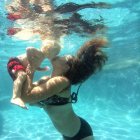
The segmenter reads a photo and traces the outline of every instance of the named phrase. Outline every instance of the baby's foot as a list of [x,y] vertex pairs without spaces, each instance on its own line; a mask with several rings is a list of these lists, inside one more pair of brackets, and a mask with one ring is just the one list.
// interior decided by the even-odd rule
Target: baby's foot
[[19,106],[24,109],[28,109],[23,101],[19,98],[12,98],[11,101],[11,103],[16,105]]

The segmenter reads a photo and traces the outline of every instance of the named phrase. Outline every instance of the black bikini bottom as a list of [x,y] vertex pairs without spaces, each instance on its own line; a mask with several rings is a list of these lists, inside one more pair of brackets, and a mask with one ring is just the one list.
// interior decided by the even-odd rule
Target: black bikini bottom
[[79,131],[75,136],[71,137],[63,136],[64,140],[80,140],[89,136],[93,136],[93,133],[91,128],[89,124],[83,119],[79,117],[81,122],[81,126]]

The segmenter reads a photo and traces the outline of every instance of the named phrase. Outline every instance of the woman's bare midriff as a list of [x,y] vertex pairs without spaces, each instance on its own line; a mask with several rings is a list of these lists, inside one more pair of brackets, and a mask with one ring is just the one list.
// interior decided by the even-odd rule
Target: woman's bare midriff
[[[73,104],[69,103],[65,105],[56,105],[58,106],[52,105],[47,105],[44,109],[50,117],[56,129],[62,134],[66,136],[72,137],[73,136],[79,131],[80,127],[80,121],[78,117],[74,112],[72,106],[72,105]],[[62,92],[64,93],[60,93],[59,96],[64,97],[69,97],[70,95],[70,94],[68,90],[64,91]]]

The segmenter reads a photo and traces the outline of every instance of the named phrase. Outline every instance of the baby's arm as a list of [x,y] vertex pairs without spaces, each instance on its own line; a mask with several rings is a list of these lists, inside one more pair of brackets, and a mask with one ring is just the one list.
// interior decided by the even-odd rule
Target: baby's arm
[[39,67],[35,70],[42,71],[49,71],[50,69],[50,67],[48,66],[44,67]]
[[32,47],[28,47],[26,50],[27,57],[28,63],[28,67],[27,65],[26,71],[30,79],[33,80],[33,76],[35,71],[40,65],[44,58],[43,59],[43,54],[38,50],[37,49]]
[[32,69],[37,69],[40,65],[43,60],[44,60],[44,56],[42,52],[39,50],[33,47],[28,47],[26,50],[27,58],[30,65]]
[[26,51],[28,62],[29,63],[27,67],[26,71],[29,77],[28,80],[30,87],[32,87],[32,83],[35,70],[44,71],[49,70],[49,67],[45,67],[43,68],[39,67],[41,63],[44,59],[44,57],[43,53],[39,50],[33,47],[28,47],[26,50]]

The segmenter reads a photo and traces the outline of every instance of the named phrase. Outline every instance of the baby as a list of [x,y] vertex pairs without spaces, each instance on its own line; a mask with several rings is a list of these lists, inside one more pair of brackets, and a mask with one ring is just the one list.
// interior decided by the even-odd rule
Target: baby
[[47,42],[49,43],[45,46],[42,46],[40,50],[36,49],[37,48],[30,47],[26,49],[26,54],[23,54],[16,57],[10,58],[8,62],[7,67],[9,73],[14,82],[13,85],[13,95],[11,100],[11,104],[12,103],[21,107],[25,109],[27,109],[27,108],[24,102],[21,98],[21,92],[25,82],[30,79],[29,83],[31,83],[28,86],[28,90],[32,88],[32,82],[34,73],[36,70],[41,71],[45,71],[49,69],[48,67],[44,67],[44,68],[39,67],[42,61],[46,58],[51,59],[56,56],[59,52],[60,51],[60,47],[57,43],[51,42]]

